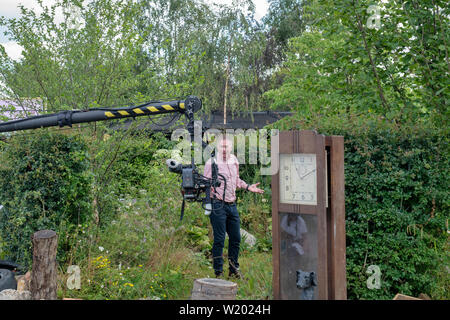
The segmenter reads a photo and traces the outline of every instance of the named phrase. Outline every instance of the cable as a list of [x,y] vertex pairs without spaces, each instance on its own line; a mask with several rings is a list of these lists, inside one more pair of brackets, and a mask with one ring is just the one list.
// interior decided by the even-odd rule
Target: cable
[[[172,124],[172,122],[178,121],[180,116],[181,116],[181,113],[175,113],[171,120],[170,119],[167,123],[161,124],[155,123],[150,116],[149,119],[152,123],[153,124],[160,127],[164,127],[170,124]],[[175,118],[177,118],[178,116],[178,119],[175,120]]]

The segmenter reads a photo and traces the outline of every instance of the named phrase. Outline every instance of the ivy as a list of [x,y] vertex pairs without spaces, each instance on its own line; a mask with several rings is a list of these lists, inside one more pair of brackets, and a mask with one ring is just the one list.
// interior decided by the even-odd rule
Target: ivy
[[[435,129],[426,124],[415,123],[399,127],[394,123],[373,116],[346,117],[313,115],[309,120],[300,117],[282,120],[273,126],[283,130],[294,129],[313,129],[324,135],[344,135],[345,146],[346,244],[348,299],[391,299],[398,293],[414,296],[424,293],[436,299],[448,299],[447,288],[448,276],[442,275],[442,269],[448,262],[446,251],[449,204],[449,172],[448,141],[441,130]],[[368,278],[367,269],[371,265],[379,265],[381,272],[381,289],[369,289],[366,282]]]
[[65,253],[71,245],[78,227],[87,221],[91,216],[91,184],[92,178],[88,171],[90,164],[86,145],[79,137],[57,134],[50,131],[45,131],[40,133],[25,135],[14,135],[5,143],[1,147],[0,160],[0,203],[4,206],[0,211],[0,232],[2,239],[5,243],[3,248],[5,257],[29,268],[32,256],[31,241],[32,234],[39,230],[46,229],[53,229],[58,233],[59,241],[58,260],[65,260]]

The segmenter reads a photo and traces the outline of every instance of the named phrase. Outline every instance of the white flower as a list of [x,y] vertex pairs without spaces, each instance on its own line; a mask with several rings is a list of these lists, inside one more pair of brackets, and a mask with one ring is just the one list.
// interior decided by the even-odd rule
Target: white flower
[[104,250],[104,247],[100,246],[98,247],[101,252],[105,251]]

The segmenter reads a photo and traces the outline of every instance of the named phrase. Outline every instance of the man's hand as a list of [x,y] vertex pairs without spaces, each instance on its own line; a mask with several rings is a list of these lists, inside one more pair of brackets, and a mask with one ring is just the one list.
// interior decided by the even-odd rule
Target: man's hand
[[250,185],[248,188],[248,190],[252,192],[257,193],[263,194],[264,192],[265,191],[257,187],[260,183],[258,181],[258,183]]

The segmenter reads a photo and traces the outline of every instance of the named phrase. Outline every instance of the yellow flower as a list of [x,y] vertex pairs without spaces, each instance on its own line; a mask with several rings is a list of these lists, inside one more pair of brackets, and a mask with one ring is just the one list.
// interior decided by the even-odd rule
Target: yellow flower
[[132,287],[135,286],[131,283],[125,283],[124,286],[128,286]]
[[97,266],[95,267],[98,269],[108,267],[111,263],[111,261],[105,256],[100,256],[93,260],[93,264]]

